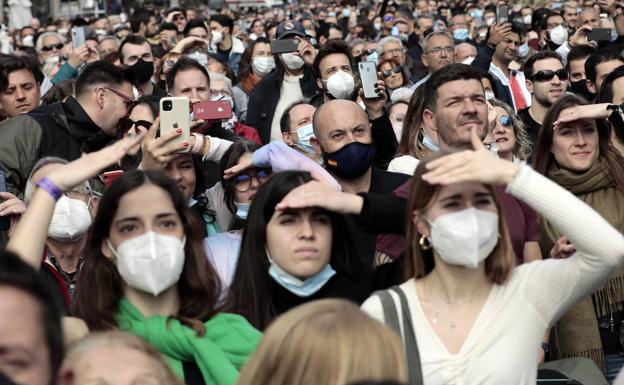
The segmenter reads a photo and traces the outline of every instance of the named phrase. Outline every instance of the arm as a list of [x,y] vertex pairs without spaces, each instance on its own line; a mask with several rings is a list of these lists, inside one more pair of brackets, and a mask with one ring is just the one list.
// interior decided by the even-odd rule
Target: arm
[[538,260],[543,260],[541,250],[537,241],[532,241],[524,243],[523,254],[523,259],[524,263],[529,263]]
[[[34,193],[29,205],[17,226],[7,246],[7,250],[11,250],[36,269],[39,269],[45,246],[49,224],[51,220],[56,201],[50,193],[38,187]],[[132,148],[137,146],[144,135],[138,135],[133,137],[129,136],[102,150],[88,154],[76,160],[54,170],[46,177],[63,192],[69,191],[75,186],[94,176],[103,169],[119,161]]]
[[56,74],[51,80],[53,84],[57,84],[62,81],[71,79],[75,78],[78,74],[77,70],[68,63],[70,62],[65,62],[60,68]]
[[26,115],[19,115],[4,122],[0,127],[0,168],[5,174],[7,191],[18,197],[22,197],[25,184],[32,168],[38,157],[39,150],[42,132],[38,123],[33,119]]

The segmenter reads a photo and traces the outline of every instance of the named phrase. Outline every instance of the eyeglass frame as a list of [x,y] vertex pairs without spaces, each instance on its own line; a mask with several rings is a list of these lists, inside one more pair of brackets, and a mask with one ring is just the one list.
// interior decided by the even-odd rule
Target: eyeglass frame
[[129,114],[135,105],[136,107],[137,102],[136,100],[129,97],[121,92],[109,87],[100,87],[102,88],[109,91],[123,99],[123,103],[126,105],[126,109]]
[[382,56],[384,56],[387,54],[392,54],[396,53],[403,54],[407,51],[406,50],[403,46],[402,48],[396,48],[388,50],[386,50],[382,52]]
[[49,52],[55,49],[61,51],[64,46],[65,45],[61,42],[57,44],[53,44],[41,47],[41,51],[45,52]]
[[[248,172],[241,173],[234,177],[233,184],[235,190],[242,193],[246,192],[250,190],[254,177],[259,185],[263,184],[271,175],[272,173],[271,169],[261,168],[259,169],[255,169],[256,173],[252,175],[249,174],[249,170]],[[247,186],[244,190],[238,187],[239,183],[240,184],[247,182]],[[238,179],[243,176],[250,178],[246,180],[240,180]],[[264,176],[259,176],[260,173],[264,173]]]
[[[564,68],[562,68],[555,71],[551,70],[542,70],[538,71],[531,76],[530,79],[531,81],[546,82],[550,81],[556,76],[557,76],[559,80],[568,80],[569,76],[568,71]],[[537,79],[537,77],[545,76],[546,74],[551,75],[547,73],[552,73],[552,77],[550,75],[548,79]]]
[[399,65],[392,68],[391,69],[382,71],[382,74],[384,78],[386,78],[390,77],[393,73],[396,74],[401,74],[402,70],[403,70],[403,66]]
[[433,54],[438,55],[442,53],[443,51],[447,54],[451,55],[454,54],[454,46],[446,46],[444,47],[437,47],[430,49],[425,52],[428,54]]

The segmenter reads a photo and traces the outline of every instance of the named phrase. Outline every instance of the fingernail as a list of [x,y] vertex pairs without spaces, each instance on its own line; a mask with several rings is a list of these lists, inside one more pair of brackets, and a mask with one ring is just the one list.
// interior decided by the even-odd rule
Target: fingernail
[[179,128],[175,131],[178,133],[182,133],[182,129],[180,128]]
[[188,147],[189,146],[189,142],[184,142],[183,145],[184,147]]

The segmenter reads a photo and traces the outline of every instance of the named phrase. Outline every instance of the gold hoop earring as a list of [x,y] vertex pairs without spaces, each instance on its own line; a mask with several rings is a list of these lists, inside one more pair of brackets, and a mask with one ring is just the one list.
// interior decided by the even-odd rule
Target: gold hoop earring
[[432,248],[432,246],[428,239],[428,238],[423,235],[420,238],[419,243],[422,250],[428,250]]

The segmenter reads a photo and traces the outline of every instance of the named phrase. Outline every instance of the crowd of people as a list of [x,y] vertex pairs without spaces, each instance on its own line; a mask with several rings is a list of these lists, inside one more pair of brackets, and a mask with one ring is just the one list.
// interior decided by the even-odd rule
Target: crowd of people
[[[333,2],[303,0],[267,7],[225,8],[143,6],[117,15],[31,20],[29,26],[0,32],[0,385],[158,384],[163,385],[405,385],[574,383],[588,385],[624,384],[624,5],[616,0],[516,3],[499,0],[348,0]],[[172,124],[167,102],[182,106]],[[227,114],[204,118],[198,106]]]

